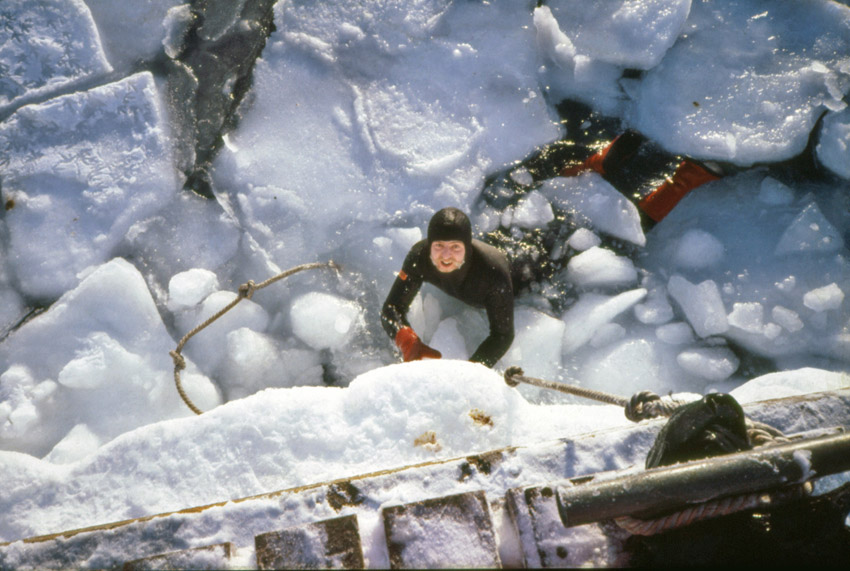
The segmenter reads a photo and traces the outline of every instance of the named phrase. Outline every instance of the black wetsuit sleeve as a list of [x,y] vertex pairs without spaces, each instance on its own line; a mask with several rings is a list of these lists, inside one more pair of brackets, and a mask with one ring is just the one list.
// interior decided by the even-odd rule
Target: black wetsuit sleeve
[[420,289],[424,279],[418,269],[417,264],[420,253],[415,246],[407,256],[401,270],[395,280],[384,303],[381,314],[382,326],[391,339],[395,340],[396,335],[400,329],[409,325],[406,315],[411,303]]
[[487,297],[485,306],[490,326],[490,334],[478,347],[469,360],[473,362],[478,362],[492,368],[509,349],[514,339],[514,313],[513,309],[514,299],[512,291],[508,283],[492,290]]

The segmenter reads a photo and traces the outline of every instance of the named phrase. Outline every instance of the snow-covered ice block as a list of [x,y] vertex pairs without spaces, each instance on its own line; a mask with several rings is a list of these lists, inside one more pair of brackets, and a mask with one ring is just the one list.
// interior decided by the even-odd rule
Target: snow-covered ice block
[[575,60],[577,53],[574,45],[570,39],[560,28],[557,20],[548,6],[539,6],[534,10],[533,20],[537,34],[538,43],[543,54],[560,68],[567,71],[573,71],[576,64]]
[[569,246],[579,251],[584,251],[601,244],[601,239],[589,229],[583,228],[578,228],[570,237],[567,242]]
[[779,255],[794,253],[828,253],[837,251],[843,248],[844,242],[840,232],[829,222],[815,202],[810,202],[791,223],[785,231],[776,246],[775,253]]
[[845,296],[843,290],[834,282],[828,285],[808,291],[803,295],[803,304],[818,313],[826,311],[838,309],[841,305]]
[[758,302],[733,303],[733,308],[727,317],[729,325],[740,329],[749,333],[759,334],[763,333],[765,325],[764,320],[764,308],[762,304]]
[[[174,390],[173,363],[169,355],[175,343],[166,330],[143,276],[126,260],[114,259],[91,272],[77,287],[64,295],[37,319],[29,322],[9,336],[0,346],[0,370],[6,370],[4,383],[17,385],[37,416],[27,432],[18,432],[24,425],[20,422],[3,425],[4,448],[15,449],[27,442],[28,449],[45,454],[79,424],[85,424],[91,432],[106,442],[122,433],[151,422],[191,414]],[[184,387],[194,401],[206,410],[220,403],[215,387],[189,362],[183,376]],[[26,403],[17,402],[16,409]]]
[[[270,316],[264,308],[250,299],[244,298],[226,313],[191,338],[184,348],[184,353],[194,360],[205,374],[214,374],[226,357],[227,337],[230,332],[245,327],[258,332],[264,332],[270,323]],[[230,291],[215,291],[206,297],[200,305],[176,314],[175,320],[179,333],[184,335],[206,321],[237,299],[238,294]]]
[[[531,152],[542,141],[556,139],[562,132],[541,90],[535,67],[536,49],[533,32],[516,22],[532,17],[523,4],[425,2],[402,8],[391,3],[374,4],[366,14],[352,4],[329,4],[318,11],[313,7],[277,3],[275,10],[277,30],[271,35],[253,73],[252,104],[229,139],[231,143],[216,159],[214,179],[239,204],[246,228],[281,268],[346,243],[352,221],[383,220],[413,203],[470,206],[489,170]],[[430,41],[433,27],[440,26],[439,41]],[[310,215],[319,209],[324,213],[320,219]],[[343,27],[334,18],[344,18]]]
[[170,280],[168,286],[168,306],[172,311],[189,308],[198,304],[209,295],[218,289],[219,283],[215,273],[201,268],[197,268],[176,274]]
[[707,347],[703,348],[694,348],[683,351],[677,355],[677,362],[684,370],[693,375],[714,382],[722,381],[730,377],[738,368],[740,361],[731,350],[726,347]]
[[637,279],[637,272],[632,261],[628,258],[620,256],[609,250],[601,247],[593,247],[571,258],[567,265],[566,274],[566,279],[580,287],[617,286],[635,283]]
[[329,3],[318,9],[314,6],[297,4],[285,7],[286,27],[278,30],[286,30],[287,40],[303,49],[309,49],[316,56],[331,62],[346,54],[346,49],[366,47],[375,50],[375,54],[391,55],[410,47],[409,43],[427,38],[438,24],[448,8],[448,3],[439,1],[428,1],[405,7],[394,3],[377,3],[366,11],[360,6],[343,3]]
[[646,289],[637,289],[622,293],[613,297],[590,293],[583,295],[562,317],[565,327],[563,337],[563,351],[568,354],[572,353],[592,339],[598,330],[645,298],[647,293]]
[[844,389],[850,386],[850,375],[845,372],[839,372],[809,367],[766,374],[753,379],[730,391],[731,395],[742,404],[755,401],[799,395],[815,392]]
[[[850,8],[835,2],[784,3],[779,11],[772,2],[752,1],[739,3],[717,3],[693,2],[687,25],[689,32],[668,50],[661,64],[649,70],[631,96],[635,102],[633,126],[674,153],[706,159],[724,160],[743,165],[789,159],[805,150],[810,133],[823,109],[840,109],[844,106],[841,86],[845,58],[850,46],[846,28],[850,19]],[[788,22],[807,22],[791,34],[787,33]]]
[[320,292],[310,292],[294,300],[290,310],[290,317],[294,334],[309,346],[315,349],[338,349],[346,345],[365,325],[362,307],[356,302]]
[[579,223],[585,221],[597,231],[643,246],[646,242],[637,208],[609,183],[595,173],[588,173],[575,177],[558,177],[545,181],[539,191],[549,199],[551,203],[575,215]]
[[706,280],[696,285],[691,283],[681,276],[675,275],[670,278],[667,286],[670,296],[678,303],[695,332],[702,338],[727,332],[729,325],[726,310],[717,285],[713,280]]
[[588,102],[610,114],[621,112],[622,89],[618,82],[622,75],[622,67],[578,53],[570,38],[560,29],[559,24],[552,12],[551,4],[535,7],[533,14],[533,23],[544,65],[539,68],[541,81],[546,83],[549,94],[557,99],[576,99]]
[[538,192],[535,191],[530,193],[519,202],[515,208],[512,219],[512,223],[522,228],[542,228],[554,219],[554,214],[548,200]]
[[169,203],[179,188],[176,171],[166,134],[167,130],[153,76],[145,72],[87,91],[55,98],[45,103],[22,107],[0,125],[0,152],[6,159],[2,189],[4,200],[14,200],[14,207],[5,214],[10,237],[9,249],[10,267],[18,278],[23,292],[35,297],[54,298],[77,285],[79,271],[108,260],[133,223],[149,216]]
[[84,0],[4,0],[0,5],[0,65],[3,74],[0,83],[0,117],[16,106],[43,97],[62,92],[82,82],[106,75],[113,70],[104,55],[97,29]]
[[247,327],[242,327],[228,333],[226,337],[225,357],[222,363],[218,377],[219,384],[227,399],[232,400],[244,397],[264,389],[274,387],[305,386],[323,386],[323,373],[319,352],[295,346],[294,338],[288,344],[270,335],[253,330]]
[[627,0],[607,1],[604,10],[599,10],[599,5],[580,0],[560,0],[549,5],[561,31],[570,41],[576,53],[625,68],[650,69],[656,66],[675,41],[683,28],[691,8],[691,0],[653,0],[641,2]]
[[423,293],[420,291],[412,302],[408,312],[408,319],[411,325],[421,338],[427,342],[431,340],[436,331],[443,320],[443,310],[437,297],[429,292]]

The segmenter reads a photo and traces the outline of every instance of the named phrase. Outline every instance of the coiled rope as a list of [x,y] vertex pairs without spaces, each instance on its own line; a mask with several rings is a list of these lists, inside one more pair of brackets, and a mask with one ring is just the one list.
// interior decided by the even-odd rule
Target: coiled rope
[[294,274],[307,270],[327,268],[340,272],[340,268],[334,261],[328,262],[316,262],[299,265],[289,269],[258,284],[250,280],[238,287],[238,296],[230,303],[199,325],[190,331],[180,340],[175,349],[169,352],[174,364],[174,378],[177,391],[185,403],[195,414],[199,415],[203,413],[190,399],[183,388],[179,372],[186,368],[186,361],[182,354],[185,344],[195,335],[210,325],[233,308],[244,299],[251,299],[255,292]]
[[634,535],[649,536],[668,531],[704,520],[755,508],[765,508],[778,503],[810,495],[813,489],[811,481],[768,493],[762,492],[726,497],[709,501],[654,519],[642,519],[630,516],[621,516],[614,519],[615,523],[621,528]]
[[[811,481],[800,485],[769,494],[758,493],[721,498],[701,503],[659,518],[646,520],[629,516],[618,517],[614,521],[625,530],[635,535],[652,535],[707,519],[767,505],[783,500],[810,494],[812,490]],[[663,399],[650,391],[640,391],[629,399],[600,391],[553,381],[525,376],[521,367],[511,366],[504,371],[504,380],[510,386],[515,387],[523,383],[623,407],[627,418],[635,422],[658,417],[669,417],[680,406],[687,403],[670,398]],[[780,431],[766,424],[745,417],[748,438],[753,447],[789,441]]]

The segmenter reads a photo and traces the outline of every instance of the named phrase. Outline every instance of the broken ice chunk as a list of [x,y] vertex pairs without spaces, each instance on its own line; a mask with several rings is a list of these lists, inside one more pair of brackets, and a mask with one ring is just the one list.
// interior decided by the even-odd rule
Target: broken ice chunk
[[774,321],[791,333],[798,331],[804,327],[804,325],[798,314],[794,311],[779,305],[777,305],[772,310],[771,314]]
[[554,215],[551,206],[546,198],[538,192],[531,192],[516,205],[512,220],[513,224],[525,228],[539,228],[544,226],[554,219]]
[[775,323],[772,322],[765,325],[763,332],[764,335],[767,339],[772,340],[776,339],[782,332],[782,328]]
[[569,246],[579,251],[584,251],[601,244],[601,239],[591,231],[585,228],[579,228],[571,235],[567,242]]
[[340,348],[347,344],[351,339],[364,325],[363,310],[358,303],[327,294],[316,292],[310,292],[296,299],[292,304],[290,314],[294,334],[313,349],[321,349],[325,348],[336,349]]
[[36,98],[67,91],[70,87],[108,74],[112,69],[105,56],[97,28],[85,3],[56,0],[39,0],[26,2],[4,3],[0,18],[4,24],[0,28],[0,45],[2,49],[3,71],[0,86],[0,115],[6,114],[13,108]]
[[524,186],[531,186],[534,182],[533,175],[524,167],[512,171],[509,175],[512,180],[518,184]]
[[586,220],[595,230],[633,243],[639,246],[647,245],[640,220],[640,216],[635,205],[627,199],[609,183],[595,173],[589,173],[578,177],[558,177],[545,181],[539,190],[554,206],[573,213],[578,220]]
[[728,321],[730,325],[738,328],[750,333],[762,334],[764,327],[764,313],[763,306],[757,302],[748,302],[744,303],[737,303],[733,304],[733,310],[728,316]]
[[666,292],[662,287],[649,291],[646,302],[635,306],[635,316],[641,323],[648,324],[662,324],[671,320],[674,316],[673,309],[668,300]]
[[698,377],[713,381],[721,381],[730,377],[738,368],[739,360],[731,350],[725,347],[712,347],[691,349],[681,352],[677,357],[677,362],[685,371]]
[[573,283],[581,287],[607,286],[622,285],[633,283],[637,280],[637,273],[631,260],[624,257],[618,256],[609,250],[599,247],[593,247],[572,258],[567,266],[566,278]]
[[803,304],[807,307],[817,312],[821,312],[836,309],[842,304],[844,297],[844,293],[835,282],[826,286],[814,289],[806,293],[803,298]]
[[836,228],[826,219],[818,206],[814,201],[807,205],[785,231],[775,249],[776,255],[781,255],[798,252],[816,252],[825,253],[839,251],[843,246],[843,238]]
[[686,317],[696,333],[702,338],[726,332],[729,326],[725,309],[718,286],[713,280],[707,280],[697,285],[692,284],[680,275],[673,275],[668,282],[668,291],[673,298],[681,307]]
[[172,311],[191,307],[200,303],[209,295],[218,289],[219,285],[217,275],[211,271],[199,267],[176,274],[170,279],[168,287],[168,306]]
[[659,326],[656,330],[656,337],[660,340],[668,344],[675,345],[679,345],[692,342],[694,339],[693,331],[687,323],[681,322],[677,322]]
[[563,315],[562,320],[565,324],[565,329],[563,335],[563,352],[568,353],[573,352],[590,340],[600,329],[646,296],[646,289],[636,289],[611,297],[590,293],[584,295]]

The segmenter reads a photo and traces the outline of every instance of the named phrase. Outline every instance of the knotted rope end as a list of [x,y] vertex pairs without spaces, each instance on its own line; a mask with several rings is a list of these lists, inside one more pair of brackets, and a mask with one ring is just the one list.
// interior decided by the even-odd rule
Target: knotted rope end
[[524,372],[522,368],[518,366],[510,366],[505,370],[504,375],[504,379],[507,385],[513,387],[517,387],[520,383],[519,379],[518,381],[515,377],[520,377],[524,375]]
[[238,291],[239,298],[251,299],[257,287],[254,281],[250,280],[249,281],[239,286]]

